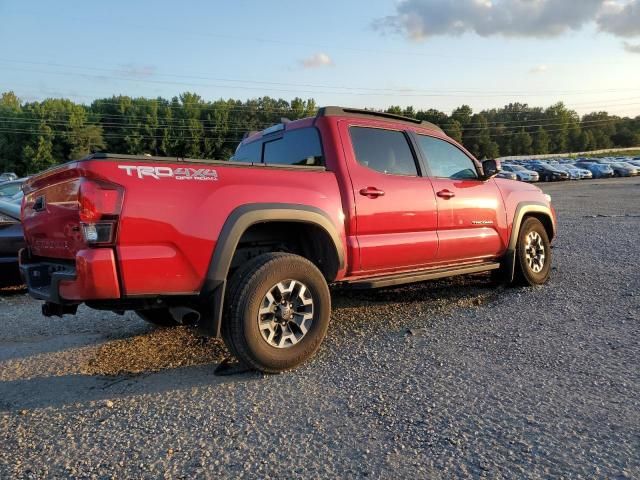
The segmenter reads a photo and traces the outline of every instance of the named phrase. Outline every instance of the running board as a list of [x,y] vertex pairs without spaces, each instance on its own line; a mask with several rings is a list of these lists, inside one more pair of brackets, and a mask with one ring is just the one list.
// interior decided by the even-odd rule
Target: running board
[[435,269],[409,272],[378,277],[372,277],[346,282],[343,285],[348,288],[359,289],[379,288],[399,285],[462,275],[486,272],[499,269],[501,263],[493,262],[472,265],[444,268],[446,269]]

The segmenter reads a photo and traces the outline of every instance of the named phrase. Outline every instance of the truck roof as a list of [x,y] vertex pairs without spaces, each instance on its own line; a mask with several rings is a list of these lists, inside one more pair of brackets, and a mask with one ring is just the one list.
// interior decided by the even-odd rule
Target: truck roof
[[320,108],[315,118],[326,116],[358,117],[388,119],[397,122],[406,123],[419,126],[444,133],[440,127],[430,122],[413,118],[395,114],[362,109],[340,107],[336,106],[329,106]]
[[442,133],[445,133],[440,127],[430,122],[400,115],[378,111],[335,106],[326,106],[319,109],[315,117],[308,117],[301,119],[292,121],[285,119],[280,123],[261,131],[251,131],[246,134],[241,143],[250,143],[261,138],[266,135],[280,131],[301,128],[311,126],[318,118],[327,117],[364,118],[393,121],[395,123],[403,123],[424,128]]

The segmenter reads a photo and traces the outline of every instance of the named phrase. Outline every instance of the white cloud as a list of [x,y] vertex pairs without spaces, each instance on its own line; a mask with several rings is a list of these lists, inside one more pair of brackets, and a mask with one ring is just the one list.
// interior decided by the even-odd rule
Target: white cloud
[[459,35],[470,32],[483,36],[501,35],[515,37],[551,37],[560,35],[570,30],[576,30],[593,19],[602,6],[604,0],[582,0],[578,1],[558,0],[498,0],[494,1],[482,0],[403,0],[396,6],[396,14],[378,20],[373,24],[379,29],[401,33],[414,40],[419,40],[438,35]]
[[300,63],[303,67],[308,69],[313,68],[318,68],[323,67],[330,66],[334,65],[333,61],[330,56],[325,53],[320,52],[311,56],[300,61]]
[[529,70],[529,73],[536,74],[541,74],[547,72],[549,68],[548,67],[547,65],[541,64],[543,65],[538,65],[534,67]]
[[628,42],[624,42],[624,48],[626,52],[640,54],[640,44],[632,44]]
[[434,36],[454,36],[471,32],[484,37],[501,35],[507,37],[556,37],[595,22],[600,30],[621,37],[630,37],[640,35],[640,0],[454,0],[401,0],[396,5],[394,14],[374,21],[374,27],[380,31],[398,33],[412,40],[422,40]]
[[603,9],[597,20],[598,27],[603,31],[608,32],[620,37],[631,37],[640,35],[640,0],[633,0],[623,3],[616,1],[609,1],[605,2]]

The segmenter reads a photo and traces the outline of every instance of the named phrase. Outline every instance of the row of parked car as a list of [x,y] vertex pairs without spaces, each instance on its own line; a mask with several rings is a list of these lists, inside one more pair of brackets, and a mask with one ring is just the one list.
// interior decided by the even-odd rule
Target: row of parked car
[[528,182],[547,181],[579,180],[592,178],[625,177],[640,175],[640,157],[605,157],[601,158],[562,158],[541,160],[537,159],[509,160],[502,164],[503,171],[498,175],[499,177]]

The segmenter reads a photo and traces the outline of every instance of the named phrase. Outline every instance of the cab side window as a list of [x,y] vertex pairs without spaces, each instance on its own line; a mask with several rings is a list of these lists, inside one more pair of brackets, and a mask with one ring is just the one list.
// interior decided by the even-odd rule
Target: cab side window
[[418,171],[413,153],[403,132],[376,128],[358,127],[350,127],[350,134],[356,158],[360,164],[381,173],[395,175],[418,176]]
[[478,174],[474,162],[463,152],[455,146],[443,140],[425,135],[417,135],[418,142],[428,162],[433,177],[456,179],[478,179]]
[[258,140],[251,143],[244,144],[240,144],[235,153],[231,158],[230,161],[253,163],[261,163],[261,158],[262,142]]
[[321,143],[318,131],[314,128],[302,128],[285,132],[282,138],[264,142],[263,162],[268,165],[318,166],[322,166],[324,162]]

